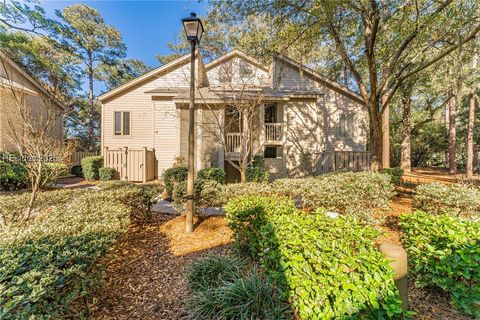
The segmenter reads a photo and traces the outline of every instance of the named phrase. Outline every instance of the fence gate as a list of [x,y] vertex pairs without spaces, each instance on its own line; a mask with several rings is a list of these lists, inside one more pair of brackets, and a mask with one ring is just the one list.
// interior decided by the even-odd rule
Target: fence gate
[[117,174],[116,178],[122,180],[137,182],[146,182],[155,179],[155,153],[153,149],[149,150],[146,147],[141,149],[131,149],[127,147],[115,149],[111,149],[106,147],[104,151],[104,166],[112,168],[116,170]]

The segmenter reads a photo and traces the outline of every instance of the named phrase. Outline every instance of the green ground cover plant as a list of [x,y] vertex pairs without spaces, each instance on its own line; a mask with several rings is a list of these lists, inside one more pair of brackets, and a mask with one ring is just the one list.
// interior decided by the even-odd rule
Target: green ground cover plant
[[289,198],[247,195],[232,200],[225,206],[227,222],[234,234],[234,241],[237,248],[259,262],[270,278],[278,285],[301,319],[326,319],[341,318],[356,319],[391,318],[400,317],[403,313],[397,290],[393,281],[393,273],[386,258],[376,249],[375,242],[378,232],[371,227],[363,225],[353,217],[343,216],[332,218],[320,210],[310,214],[296,208],[293,201]]
[[435,215],[419,211],[409,215],[401,215],[400,224],[404,232],[403,243],[409,255],[410,270],[416,277],[417,283],[422,286],[434,286],[440,288],[449,294],[454,307],[476,318],[480,318],[480,223],[476,221],[471,221],[445,214]]
[[470,186],[462,184],[445,185],[440,183],[420,184],[415,190],[413,201],[413,208],[433,214],[438,214],[449,213],[455,216],[459,216],[467,218],[478,218],[480,211],[480,189]]

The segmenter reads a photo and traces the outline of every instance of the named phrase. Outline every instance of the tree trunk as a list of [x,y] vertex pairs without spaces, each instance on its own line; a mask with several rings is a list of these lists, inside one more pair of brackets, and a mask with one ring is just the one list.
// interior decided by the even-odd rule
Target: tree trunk
[[88,100],[89,107],[88,140],[89,147],[90,151],[94,150],[95,144],[95,131],[94,116],[95,112],[94,109],[94,105],[93,78],[94,74],[93,65],[93,60],[92,53],[88,53],[88,67],[89,89],[89,102]]
[[403,105],[402,126],[402,135],[401,154],[400,167],[407,173],[411,172],[411,102],[410,97],[403,97],[402,100]]
[[375,172],[382,169],[382,144],[382,122],[381,116],[379,112],[377,112],[378,101],[374,102],[370,101],[368,103],[369,117],[370,121],[369,126],[370,148],[371,160],[370,169]]
[[248,168],[242,166],[240,172],[241,179],[241,183],[245,183],[247,182],[246,169]]
[[474,125],[475,105],[475,98],[473,92],[469,96],[469,107],[467,127],[467,134],[466,147],[467,151],[466,176],[469,180],[473,178],[473,161],[474,156],[473,143]]
[[[389,168],[390,166],[390,125],[389,120],[390,122],[389,114],[390,116],[390,110],[389,105],[387,105],[382,115],[382,168]],[[382,96],[382,105],[384,104],[388,97],[386,94]]]
[[459,102],[458,94],[454,98],[450,100],[449,105],[448,141],[448,149],[449,171],[449,175],[454,175],[457,173],[456,156],[456,116],[457,102]]

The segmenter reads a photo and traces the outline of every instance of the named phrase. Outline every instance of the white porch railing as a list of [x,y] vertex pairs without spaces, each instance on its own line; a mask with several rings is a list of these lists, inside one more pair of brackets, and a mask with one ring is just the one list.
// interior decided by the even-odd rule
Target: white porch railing
[[282,123],[265,123],[265,139],[267,143],[270,142],[281,142],[282,140]]
[[236,153],[240,152],[241,148],[241,133],[237,132],[233,132],[235,133],[226,133],[227,151],[230,152],[236,152]]

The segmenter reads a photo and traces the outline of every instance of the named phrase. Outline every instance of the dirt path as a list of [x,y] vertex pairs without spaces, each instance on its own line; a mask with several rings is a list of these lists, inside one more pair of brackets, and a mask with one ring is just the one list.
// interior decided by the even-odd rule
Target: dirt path
[[184,305],[187,294],[187,284],[185,274],[188,263],[193,259],[210,254],[223,254],[230,250],[230,232],[223,222],[223,218],[213,217],[207,219],[199,224],[194,234],[186,235],[183,231],[185,218],[165,215],[155,215],[153,221],[147,224],[136,222],[132,224],[128,232],[119,241],[115,247],[107,256],[105,260],[106,272],[107,277],[105,286],[96,293],[95,297],[98,301],[92,312],[92,319],[182,319],[187,315]]

